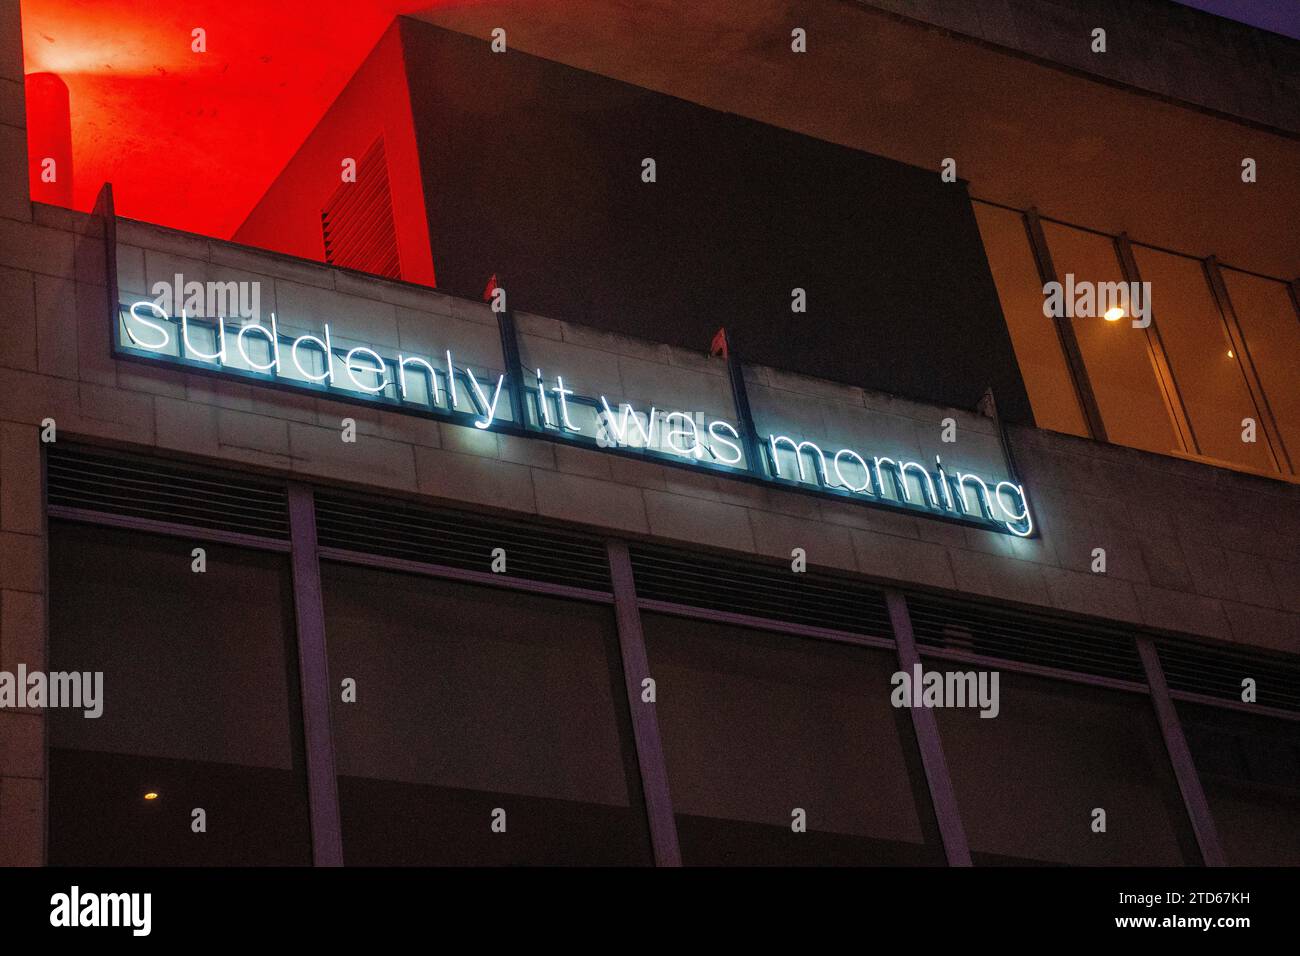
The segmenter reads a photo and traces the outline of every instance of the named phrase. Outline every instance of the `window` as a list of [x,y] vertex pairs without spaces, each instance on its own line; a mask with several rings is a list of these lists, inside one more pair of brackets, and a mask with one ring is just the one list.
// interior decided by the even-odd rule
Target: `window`
[[[1201,261],[1136,245],[1132,249],[1142,280],[1151,284],[1152,315],[1201,455],[1259,470],[1276,471],[1241,366],[1241,357],[1236,355]],[[1242,420],[1249,417],[1257,421],[1257,442],[1242,442]]]
[[[979,865],[1052,863],[1099,865],[1177,865],[1200,862],[1150,701],[1142,696],[1038,678],[1002,670],[999,677],[999,712],[996,718],[982,718],[975,708],[936,709],[944,752],[975,864]],[[930,660],[926,669],[970,669],[966,666]],[[1105,832],[1094,832],[1094,811],[1105,810]]]
[[[1122,320],[1106,321],[1102,299],[1119,291],[1102,285],[1125,281],[1113,238],[1063,224],[1043,221],[1043,232],[1068,306],[1086,294],[1093,307],[1069,317],[1109,441],[1160,453],[1197,453],[1216,462],[1264,472],[1279,471],[1261,420],[1266,400],[1291,459],[1290,471],[1300,474],[1295,449],[1300,446],[1300,367],[1293,358],[1300,353],[1300,319],[1286,283],[1228,268],[1220,268],[1246,348],[1239,356],[1201,260],[1133,243],[1132,250],[1140,280],[1150,284],[1152,330],[1133,329],[1131,304]],[[1038,427],[1086,436],[1086,423],[1052,319],[1043,315],[1044,294],[1022,213],[974,200],[973,207]],[[1256,420],[1256,442],[1242,442],[1243,419]],[[1283,449],[1275,449],[1283,472],[1289,469]]]
[[1087,430],[1058,336],[1054,320],[1044,314],[1042,284],[1021,213],[976,201],[973,206],[1012,341],[1037,425],[1042,428],[1082,436],[1087,436]]
[[[944,860],[912,734],[909,712],[890,706],[890,676],[898,668],[891,652],[811,640],[664,615],[644,614],[643,623],[682,856],[686,865],[942,864]],[[794,832],[795,810],[806,813],[806,832]]]
[[1228,864],[1242,866],[1300,866],[1300,723],[1267,718],[1231,710],[1180,703],[1176,707]]
[[1222,274],[1251,358],[1295,470],[1300,474],[1300,316],[1293,305],[1290,292],[1284,283],[1231,269],[1222,269]]
[[[611,607],[326,562],[322,566],[330,676],[334,689],[333,719],[345,861],[351,865],[626,864],[652,862],[647,829]],[[355,682],[355,702],[343,701],[343,682]]]
[[[309,865],[311,853],[289,566],[285,556],[201,542],[57,522],[50,524],[50,670],[103,673],[103,713],[87,719],[80,710],[50,710],[50,863],[56,865]],[[206,550],[206,571],[193,572],[191,550],[198,545]],[[207,832],[194,832],[194,810],[203,809]]]
[[[1129,317],[1109,322],[1093,309],[1086,315],[1074,315],[1071,321],[1109,440],[1121,444],[1163,454],[1182,449],[1150,354],[1146,330],[1133,327]],[[1085,282],[1096,285],[1125,281],[1111,238],[1047,221],[1042,225],[1059,281],[1065,285],[1072,274],[1075,289]]]

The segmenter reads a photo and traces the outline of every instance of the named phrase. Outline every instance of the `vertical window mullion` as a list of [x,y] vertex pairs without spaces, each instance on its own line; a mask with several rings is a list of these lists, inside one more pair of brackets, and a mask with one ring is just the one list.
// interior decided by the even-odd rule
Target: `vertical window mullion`
[[[1109,441],[1108,435],[1075,331],[1067,314],[1062,313],[1053,319],[1079,404],[1084,416],[1085,424],[1092,438],[1099,441]],[[1054,263],[1036,209],[1031,208],[1024,215],[1024,222],[1040,277],[1044,285],[1058,281]]]
[[[935,814],[949,865],[970,867],[972,863],[968,841],[960,815],[954,789],[943,751],[934,710],[924,707],[910,707],[910,712]],[[900,668],[909,675],[920,661],[914,638],[910,616],[905,597],[899,591],[889,590],[885,594],[894,634]]]
[[1249,346],[1239,322],[1215,255],[1203,260],[1204,270],[1229,337],[1235,351],[1235,359],[1245,381],[1263,433],[1273,459],[1279,471],[1286,473],[1293,470],[1293,463],[1282,441],[1277,422],[1250,352]]
[[[1148,353],[1168,411],[1175,427],[1175,431],[1185,452],[1200,455],[1201,451],[1192,426],[1189,414],[1174,376],[1168,354],[1155,321],[1154,306],[1148,301],[1152,318],[1150,324],[1144,330],[1148,347]],[[1140,274],[1127,234],[1119,234],[1114,240],[1116,252],[1120,263],[1124,281],[1132,284],[1141,282]]]
[[1137,647],[1146,675],[1153,706],[1194,834],[1204,862],[1208,866],[1224,866],[1225,860],[1214,822],[1174,705],[1170,696],[1156,648],[1150,637],[1137,637]]
[[681,867],[681,857],[659,726],[654,704],[643,703],[641,682],[650,674],[629,552],[625,542],[611,540],[607,546],[623,672],[652,845],[656,866]]
[[341,866],[343,862],[341,828],[330,709],[331,701],[313,492],[310,486],[292,482],[288,486],[293,588],[311,827],[314,865],[319,866]]

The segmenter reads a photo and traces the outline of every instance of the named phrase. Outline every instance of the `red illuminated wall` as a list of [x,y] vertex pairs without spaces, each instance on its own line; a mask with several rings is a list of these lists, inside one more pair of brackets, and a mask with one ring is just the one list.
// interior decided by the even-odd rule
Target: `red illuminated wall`
[[236,241],[307,258],[324,260],[320,213],[323,206],[340,185],[343,158],[359,160],[379,135],[384,138],[402,278],[406,281],[434,285],[434,274],[424,196],[398,25],[393,23],[354,77],[233,236]]
[[41,122],[28,129],[28,178],[32,200],[67,207],[73,204],[74,184],[69,90],[63,80],[53,73],[27,73],[25,79],[25,94],[29,114],[41,117]]
[[[74,175],[70,200],[32,192],[35,199],[90,210],[103,183],[112,182],[120,215],[223,238],[230,238],[399,13],[445,5],[467,6],[465,0],[277,0],[270,2],[191,0],[178,4],[139,0],[22,0],[21,9],[26,73],[54,73],[67,87]],[[49,142],[66,122],[39,97],[29,97],[27,121],[31,139]],[[205,29],[206,52],[194,52],[193,30]]]

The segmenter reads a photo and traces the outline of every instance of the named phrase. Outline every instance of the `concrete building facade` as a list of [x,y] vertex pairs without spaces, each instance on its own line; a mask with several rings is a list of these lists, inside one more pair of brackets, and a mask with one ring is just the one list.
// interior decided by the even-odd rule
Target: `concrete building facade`
[[[859,631],[715,606],[698,619],[813,641],[862,636],[904,670],[923,661],[984,667],[1133,700],[1168,757],[1160,784],[1173,796],[1167,845],[1084,851],[1056,833],[1061,799],[991,794],[988,775],[968,763],[980,735],[920,709],[908,714],[933,827],[934,861],[1293,863],[1296,792],[1279,783],[1254,805],[1197,758],[1202,739],[1188,730],[1195,707],[1266,723],[1294,745],[1300,701],[1300,495],[1293,472],[1271,476],[998,419],[993,409],[949,408],[757,365],[741,369],[748,396],[773,432],[787,425],[827,445],[857,428],[921,459],[950,420],[957,430],[952,454],[1011,469],[1034,514],[1034,533],[1025,537],[927,515],[550,439],[497,431],[120,355],[112,339],[120,311],[178,273],[199,282],[257,282],[263,308],[313,331],[332,321],[371,348],[434,355],[449,340],[490,373],[498,370],[501,318],[486,302],[114,215],[108,190],[96,212],[77,212],[29,200],[19,2],[0,0],[0,597],[0,672],[52,670],[51,524],[93,522],[83,505],[52,504],[50,455],[100,454],[200,475],[210,468],[288,489],[289,500],[352,494],[580,536],[605,547],[630,719],[652,860],[662,865],[703,858],[681,807],[710,806],[690,819],[726,814],[696,792],[672,726],[638,691],[657,663],[645,664],[641,616],[668,613],[692,622],[685,598],[644,594],[645,554],[696,555],[701,567],[751,566],[791,587],[791,556],[802,548],[814,579],[879,592],[888,617]],[[570,369],[595,391],[717,415],[736,414],[733,369],[726,358],[569,322],[511,310],[523,368]],[[31,865],[75,860],[60,839],[50,784],[51,716],[39,707],[0,711],[0,864]],[[299,653],[312,854],[318,865],[354,859],[338,803],[331,733],[323,645]],[[1196,97],[1208,111],[1239,110],[1275,170],[1297,151],[1291,99],[1257,91],[1230,102],[1211,90]],[[1299,261],[1293,240],[1256,255],[1233,226],[1213,248],[1200,232],[1179,237],[1181,248],[1275,276]],[[293,560],[297,635],[315,626],[301,589],[306,567],[337,560],[339,544],[318,546],[294,528],[282,550]],[[906,21],[825,3],[813,19],[865,15],[884,33],[907,30],[922,46],[963,42]],[[1006,613],[1046,643],[997,652],[973,621]],[[167,531],[155,516],[135,527],[203,545],[201,523]],[[948,14],[883,3],[873,5],[965,32]],[[1126,663],[1098,665],[1088,651],[1114,639]],[[1064,771],[1051,789],[1074,793],[1089,776]],[[1179,227],[1171,212],[1144,237],[1157,242]],[[1021,46],[1041,57],[1055,54],[1020,28]],[[1022,814],[1042,831],[1014,837],[1012,818]],[[1257,702],[1240,698],[1242,679],[1258,683]],[[1069,707],[1053,710],[1065,723],[1043,733],[1068,735]],[[485,566],[464,581],[487,587],[492,570]],[[1004,690],[1003,710],[1033,695]],[[925,622],[951,608],[953,629]],[[1014,27],[1023,4],[998,5]],[[344,419],[355,422],[355,442],[340,439]],[[1095,97],[1135,96],[1098,85]],[[1097,752],[1120,753],[1117,740],[1099,742]],[[102,526],[127,527],[123,511]],[[1106,228],[1111,211],[1084,225]],[[1199,112],[1189,123],[1224,123]],[[1121,64],[1111,78],[1135,81]],[[1143,82],[1168,95],[1159,76]],[[1293,164],[1287,196],[1298,195]]]

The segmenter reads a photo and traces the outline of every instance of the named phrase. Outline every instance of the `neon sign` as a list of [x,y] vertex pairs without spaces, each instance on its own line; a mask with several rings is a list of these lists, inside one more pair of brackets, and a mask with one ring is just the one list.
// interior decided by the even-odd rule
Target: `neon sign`
[[152,301],[138,301],[120,308],[113,333],[116,354],[248,379],[283,388],[321,393],[336,399],[385,406],[470,427],[579,444],[709,470],[724,474],[970,523],[1024,537],[1033,534],[1034,524],[1023,486],[1008,479],[995,479],[948,466],[936,454],[934,465],[845,447],[833,450],[796,435],[770,433],[761,437],[742,421],[681,409],[640,406],[602,394],[584,395],[565,385],[564,374],[547,375],[542,369],[489,368],[460,360],[450,348],[432,356],[371,347],[345,339],[326,322],[317,333],[285,334],[273,312],[268,321],[189,318],[184,308],[177,318]]

